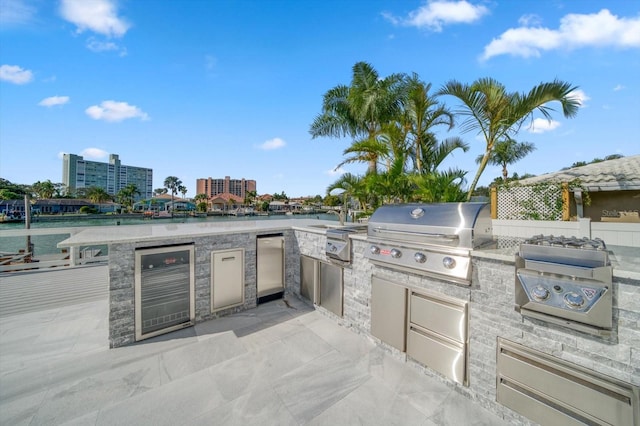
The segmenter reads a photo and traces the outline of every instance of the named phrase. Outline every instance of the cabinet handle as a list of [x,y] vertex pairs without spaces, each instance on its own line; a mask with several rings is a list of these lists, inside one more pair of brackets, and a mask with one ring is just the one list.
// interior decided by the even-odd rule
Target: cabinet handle
[[221,259],[222,261],[233,260],[235,259],[235,256],[231,256],[229,257],[225,257]]

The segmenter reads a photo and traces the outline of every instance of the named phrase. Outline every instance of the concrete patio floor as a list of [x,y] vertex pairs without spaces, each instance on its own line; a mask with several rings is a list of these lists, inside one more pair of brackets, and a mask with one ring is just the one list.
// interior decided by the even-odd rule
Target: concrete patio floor
[[[348,330],[301,301],[289,299],[290,308],[281,300],[264,304],[253,310],[208,322],[121,348],[108,349],[108,306],[105,281],[103,296],[91,301],[61,299],[34,311],[19,313],[5,311],[0,320],[0,425],[355,425],[507,425],[503,421],[444,384],[425,375],[416,367],[393,357],[366,338]],[[21,280],[28,285],[46,281],[51,271],[0,277],[0,299],[9,293],[7,286]],[[89,271],[95,280],[105,280],[107,266],[95,266]]]

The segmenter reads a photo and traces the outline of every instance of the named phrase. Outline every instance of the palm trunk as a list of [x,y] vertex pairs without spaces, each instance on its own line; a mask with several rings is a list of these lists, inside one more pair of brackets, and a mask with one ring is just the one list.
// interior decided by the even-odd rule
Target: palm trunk
[[470,200],[481,175],[483,172],[488,162],[490,154],[490,150],[487,150],[487,151],[484,155],[480,164],[477,172],[471,185],[467,195],[467,201],[471,201]]

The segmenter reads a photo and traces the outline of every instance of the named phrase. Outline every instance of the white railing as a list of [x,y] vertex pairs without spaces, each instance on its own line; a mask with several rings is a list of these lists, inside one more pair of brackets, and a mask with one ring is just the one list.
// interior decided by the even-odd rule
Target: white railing
[[[41,237],[51,236],[54,245],[87,228],[81,227],[70,227],[68,228],[45,228],[0,230],[0,272],[8,272],[57,267],[72,267],[92,263],[108,261],[108,253],[102,248],[90,246],[80,247],[74,247],[62,249],[49,247],[48,252],[43,253],[36,243],[32,254],[27,248],[27,237]],[[23,249],[10,251],[6,249],[8,238],[24,238],[25,243]]]

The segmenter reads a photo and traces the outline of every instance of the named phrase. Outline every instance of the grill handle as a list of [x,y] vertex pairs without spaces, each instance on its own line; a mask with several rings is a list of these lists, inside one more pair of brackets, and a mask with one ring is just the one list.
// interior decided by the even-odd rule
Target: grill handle
[[449,242],[459,241],[459,235],[452,234],[428,233],[416,232],[410,231],[388,230],[384,230],[380,228],[373,228],[373,233],[384,234],[399,235],[408,236],[406,235],[413,236],[417,235],[429,238],[443,240]]

